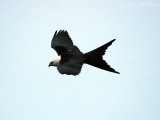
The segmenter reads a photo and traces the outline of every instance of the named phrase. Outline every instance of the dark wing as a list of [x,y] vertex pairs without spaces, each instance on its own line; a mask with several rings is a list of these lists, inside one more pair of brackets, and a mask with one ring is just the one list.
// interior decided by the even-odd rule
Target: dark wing
[[52,39],[51,43],[51,47],[56,50],[57,54],[60,55],[63,53],[73,49],[74,46],[72,41],[69,35],[68,36],[68,32],[63,30],[61,30],[58,32],[56,31]]
[[57,68],[58,70],[61,74],[74,75],[78,75],[80,73],[83,63],[84,65],[85,59],[83,55],[79,50],[77,47],[74,47],[73,51],[69,51],[61,56],[61,59],[60,64]]

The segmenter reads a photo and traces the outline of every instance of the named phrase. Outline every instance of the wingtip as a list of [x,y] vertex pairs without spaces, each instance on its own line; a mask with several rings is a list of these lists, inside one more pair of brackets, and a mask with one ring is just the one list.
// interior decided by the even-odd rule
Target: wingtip
[[[62,31],[62,29],[58,31],[58,33],[62,33],[63,32],[67,33],[67,30],[63,29]],[[56,31],[57,33],[57,30]]]
[[57,33],[57,29],[54,34],[54,37]]

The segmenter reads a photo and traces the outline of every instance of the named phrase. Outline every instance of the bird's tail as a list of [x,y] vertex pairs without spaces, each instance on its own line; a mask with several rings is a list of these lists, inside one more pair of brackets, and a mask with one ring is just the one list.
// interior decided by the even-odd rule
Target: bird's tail
[[84,54],[86,59],[85,63],[91,65],[95,67],[97,67],[101,69],[116,73],[120,74],[120,73],[116,71],[108,65],[106,61],[104,61],[102,56],[104,55],[106,50],[115,40],[114,38],[113,40],[112,40],[109,42],[103,45],[102,46],[95,49],[91,51]]

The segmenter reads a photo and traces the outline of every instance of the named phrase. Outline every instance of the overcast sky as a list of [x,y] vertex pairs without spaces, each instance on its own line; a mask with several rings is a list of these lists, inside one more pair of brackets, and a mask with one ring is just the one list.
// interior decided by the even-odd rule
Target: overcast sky
[[[0,120],[160,120],[160,44],[160,0],[155,0],[107,0],[39,0],[35,1],[31,0],[0,0],[0,88]],[[61,29],[67,30],[75,45],[77,45],[80,49],[84,53],[94,49],[116,38],[116,41],[109,48],[103,58],[108,62],[108,64],[121,73],[120,75],[105,71],[85,64],[79,76],[73,76],[61,75],[55,67],[47,68],[50,61],[57,57],[57,53],[50,47],[52,37],[55,31]]]

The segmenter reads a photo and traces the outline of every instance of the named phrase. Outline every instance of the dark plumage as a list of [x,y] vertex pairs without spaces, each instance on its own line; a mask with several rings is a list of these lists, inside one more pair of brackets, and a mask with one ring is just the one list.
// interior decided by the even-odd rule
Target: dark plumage
[[56,66],[58,70],[61,74],[74,75],[78,75],[80,72],[83,64],[85,63],[101,69],[116,73],[118,73],[118,74],[120,73],[116,71],[107,64],[106,61],[104,61],[102,57],[105,53],[106,49],[116,40],[114,39],[107,43],[102,46],[84,54],[80,51],[78,47],[74,45],[67,31],[61,30],[58,32],[56,31],[52,39],[51,46],[57,53],[59,56],[58,58],[50,62],[49,66]]

